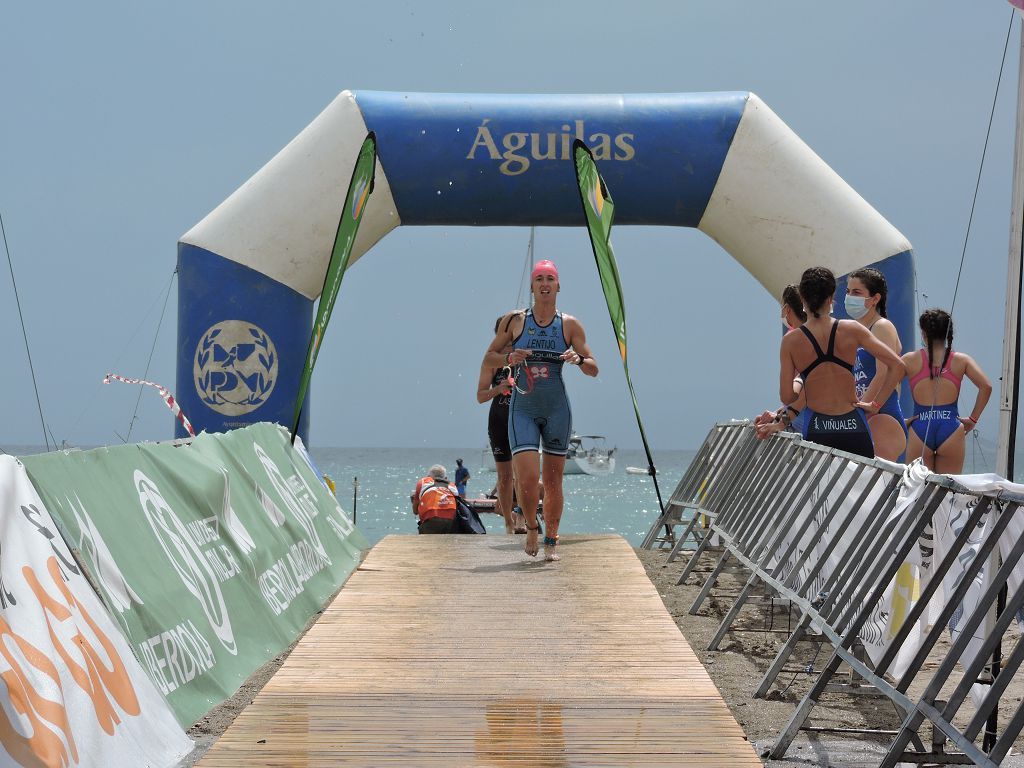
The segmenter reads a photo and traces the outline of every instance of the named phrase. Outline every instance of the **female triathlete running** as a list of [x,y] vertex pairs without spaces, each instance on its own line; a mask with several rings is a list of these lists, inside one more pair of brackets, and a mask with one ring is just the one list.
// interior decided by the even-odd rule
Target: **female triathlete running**
[[[484,365],[497,368],[505,364],[513,368],[516,385],[511,395],[508,428],[514,474],[522,496],[520,500],[527,522],[526,553],[534,557],[538,551],[539,524],[536,515],[539,477],[544,488],[545,554],[546,560],[557,560],[558,531],[564,503],[562,481],[571,428],[571,411],[562,376],[564,364],[578,365],[585,374],[596,377],[598,368],[587,343],[584,329],[579,320],[556,310],[556,297],[560,288],[557,269],[551,261],[543,260],[535,265],[531,274],[532,308],[515,315],[511,323],[501,325],[484,358]],[[544,453],[542,473],[538,450]],[[510,343],[513,351],[502,352]]]

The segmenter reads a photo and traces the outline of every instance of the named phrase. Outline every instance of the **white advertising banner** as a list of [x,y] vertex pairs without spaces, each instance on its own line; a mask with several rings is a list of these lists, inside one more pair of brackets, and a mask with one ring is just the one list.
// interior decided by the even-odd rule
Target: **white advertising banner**
[[170,709],[142,669],[122,635],[78,567],[19,461],[10,456],[0,456],[0,681],[0,766],[72,768],[76,766],[173,766],[193,748]]
[[[875,607],[870,619],[861,629],[859,636],[872,663],[877,663],[901,629],[920,596],[920,570],[922,550],[928,543],[919,539],[889,585],[884,595]],[[905,467],[901,483],[898,489],[898,500],[885,522],[898,526],[900,519],[910,511],[925,491],[925,481],[931,472],[918,460]],[[920,647],[923,638],[924,622],[923,617],[914,625],[887,672],[897,678],[902,676]],[[883,549],[890,549],[897,543],[892,539],[880,543]]]

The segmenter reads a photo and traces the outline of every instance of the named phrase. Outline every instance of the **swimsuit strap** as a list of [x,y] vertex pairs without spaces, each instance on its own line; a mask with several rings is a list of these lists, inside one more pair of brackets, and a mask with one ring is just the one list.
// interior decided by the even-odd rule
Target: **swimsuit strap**
[[[945,364],[938,373],[938,377],[946,379],[955,385],[959,393],[962,382],[962,378],[953,372],[950,367],[955,352],[950,348],[948,357]],[[912,389],[919,383],[927,378],[931,378],[931,372],[929,368],[927,356],[927,350],[923,348],[919,350],[921,357],[921,370],[910,379],[910,385]]]
[[838,321],[833,321],[830,334],[826,356],[834,359],[835,340],[838,327]]
[[815,360],[806,368],[801,372],[801,376],[806,381],[807,375],[822,362],[824,355],[817,341],[811,332],[802,324],[799,328],[810,342],[816,354]]
[[929,369],[926,350],[922,348],[919,351],[921,358],[921,367],[918,373],[911,377],[910,378],[909,382],[912,389],[919,383],[926,378],[929,378]]
[[816,354],[816,359],[806,368],[801,372],[801,376],[806,383],[808,374],[822,363],[831,362],[844,368],[852,373],[853,371],[853,365],[835,356],[834,352],[836,335],[838,328],[838,320],[833,320],[829,338],[827,352],[823,353],[819,344],[811,332],[804,326],[799,326],[799,328],[810,341]]
[[955,354],[954,350],[950,348],[946,367],[945,367],[940,371],[940,375],[950,381],[956,386],[959,393],[962,381],[962,376],[959,376],[952,371],[951,368],[952,361]]

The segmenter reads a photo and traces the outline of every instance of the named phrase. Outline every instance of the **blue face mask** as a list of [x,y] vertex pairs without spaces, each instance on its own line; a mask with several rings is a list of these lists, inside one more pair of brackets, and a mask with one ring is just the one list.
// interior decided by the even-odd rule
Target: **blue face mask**
[[865,305],[866,298],[847,294],[844,301],[846,313],[852,318],[856,320],[861,318],[867,314],[869,310]]

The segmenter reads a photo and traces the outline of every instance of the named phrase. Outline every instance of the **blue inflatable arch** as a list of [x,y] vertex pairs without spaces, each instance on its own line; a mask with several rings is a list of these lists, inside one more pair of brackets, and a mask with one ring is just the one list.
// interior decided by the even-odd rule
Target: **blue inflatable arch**
[[[913,260],[910,243],[818,157],[756,95],[746,92],[637,95],[482,95],[344,91],[311,124],[231,196],[183,236],[178,244],[179,298],[177,397],[196,430],[221,431],[264,420],[290,424],[312,321],[313,305],[321,288],[343,198],[359,146],[369,129],[378,137],[378,172],[352,255],[353,262],[397,225],[583,225],[570,155],[573,138],[582,138],[593,150],[617,204],[616,223],[696,227],[717,241],[775,297],[809,265],[827,265],[840,275],[870,264],[882,269],[890,284],[889,315],[908,345],[915,335]],[[306,438],[309,412],[306,408],[299,433]]]

